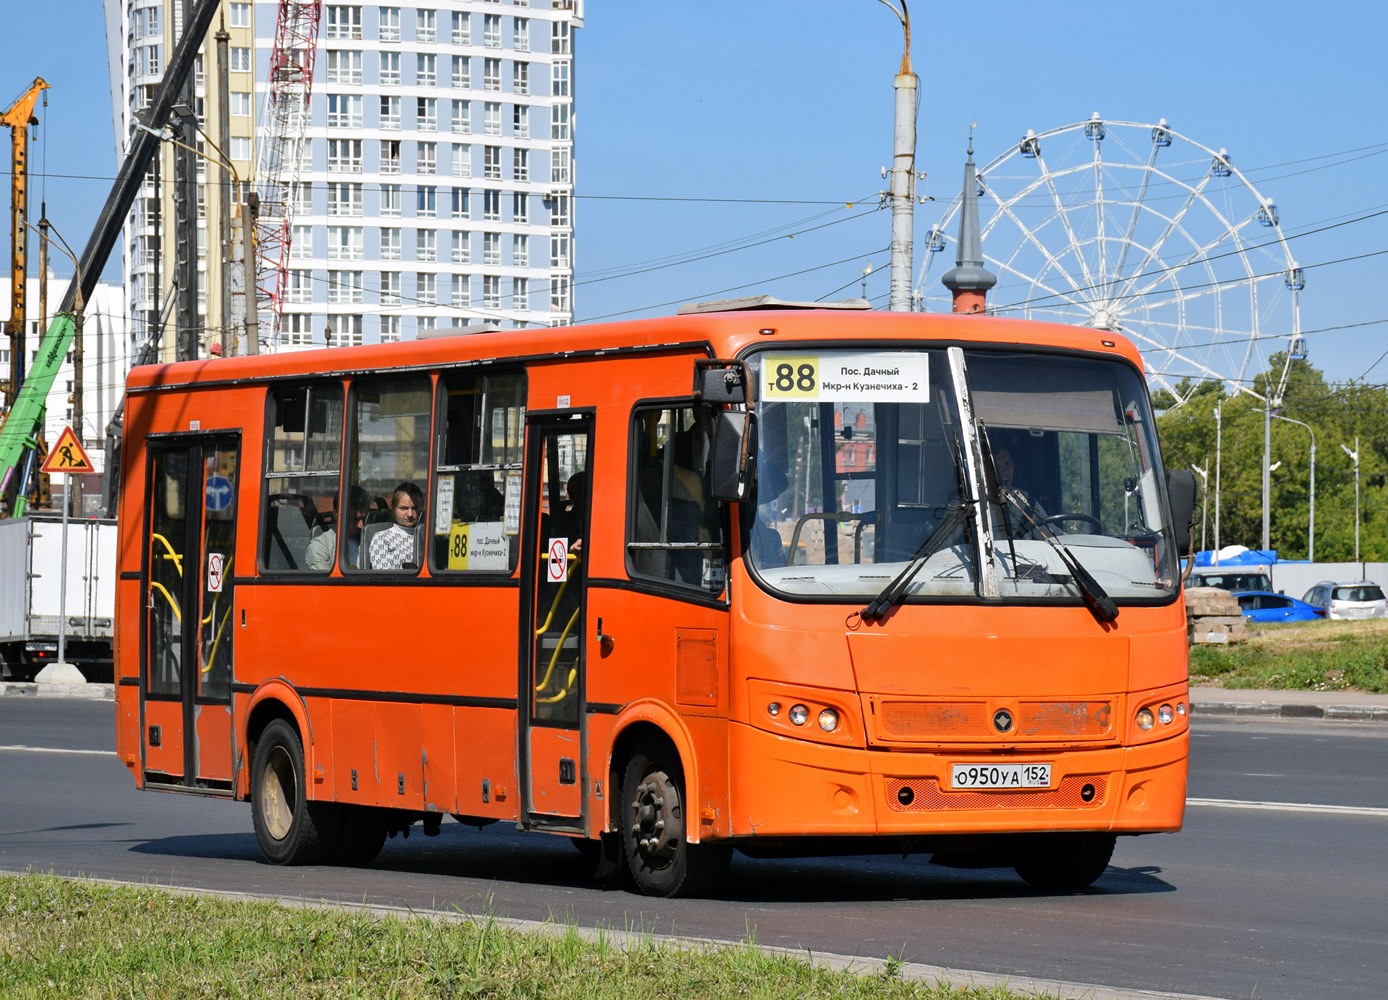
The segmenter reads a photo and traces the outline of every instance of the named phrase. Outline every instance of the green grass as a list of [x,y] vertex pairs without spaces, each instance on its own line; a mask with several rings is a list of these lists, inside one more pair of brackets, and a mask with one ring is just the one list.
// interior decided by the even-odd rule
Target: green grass
[[1226,646],[1193,646],[1190,651],[1191,684],[1220,686],[1226,688],[1323,691],[1350,690],[1388,694],[1388,622],[1348,622],[1326,621],[1301,624],[1252,626],[1250,642]]
[[368,911],[223,899],[40,875],[0,876],[0,996],[7,998],[292,998],[399,998],[528,998],[594,1000],[646,998],[778,1000],[782,998],[896,998],[1002,1000],[1024,996],[1000,990],[958,991],[903,977],[903,962],[862,963],[877,972],[837,971],[758,948],[751,937],[739,946],[682,949],[646,936],[593,936],[570,925],[554,924],[544,933],[521,934],[490,918],[401,918]]

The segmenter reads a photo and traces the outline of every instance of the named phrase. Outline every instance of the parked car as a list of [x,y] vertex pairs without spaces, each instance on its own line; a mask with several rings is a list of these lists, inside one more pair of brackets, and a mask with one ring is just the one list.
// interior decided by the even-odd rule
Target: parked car
[[1379,585],[1371,581],[1362,581],[1354,583],[1336,583],[1332,581],[1324,581],[1313,586],[1303,597],[1303,601],[1324,610],[1326,617],[1340,620],[1378,618],[1388,617],[1388,601]]
[[1318,620],[1325,617],[1325,610],[1282,594],[1263,591],[1241,592],[1236,595],[1243,616],[1250,622],[1269,623]]
[[1213,566],[1201,566],[1193,569],[1186,586],[1200,586],[1220,588],[1234,593],[1247,592],[1272,592],[1271,578],[1263,567]]

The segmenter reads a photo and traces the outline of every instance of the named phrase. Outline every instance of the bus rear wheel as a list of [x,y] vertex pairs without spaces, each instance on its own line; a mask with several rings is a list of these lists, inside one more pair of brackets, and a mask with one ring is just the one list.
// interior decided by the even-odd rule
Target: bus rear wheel
[[257,743],[252,765],[251,794],[254,829],[263,855],[270,862],[283,865],[312,864],[325,860],[338,836],[339,812],[335,804],[310,802],[306,797],[304,757],[301,741],[293,726],[280,718],[268,724]]
[[1105,871],[1115,849],[1116,836],[1108,834],[1059,834],[1038,837],[1028,844],[1013,866],[1018,875],[1029,884],[1038,888],[1055,890],[1080,889],[1093,884]]
[[688,805],[684,780],[677,753],[666,741],[649,739],[638,744],[627,764],[622,785],[622,836],[628,867],[639,890],[646,895],[668,897],[695,894],[708,888],[725,874],[731,858],[731,846],[715,844],[690,844],[687,835]]

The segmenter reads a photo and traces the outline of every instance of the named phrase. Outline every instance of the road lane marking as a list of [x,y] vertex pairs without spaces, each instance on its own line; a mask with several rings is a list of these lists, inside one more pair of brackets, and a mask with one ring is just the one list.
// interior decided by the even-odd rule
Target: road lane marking
[[1388,808],[1343,806],[1315,804],[1193,798],[1187,798],[1187,805],[1237,809],[1352,815],[1388,818]]
[[85,749],[75,749],[40,747],[35,747],[24,745],[0,745],[0,751],[8,751],[42,753],[73,754],[111,756],[116,756],[115,751],[105,751]]

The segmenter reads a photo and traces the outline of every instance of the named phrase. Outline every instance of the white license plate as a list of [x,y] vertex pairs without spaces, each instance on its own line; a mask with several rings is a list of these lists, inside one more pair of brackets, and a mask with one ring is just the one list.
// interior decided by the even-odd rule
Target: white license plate
[[1045,788],[1050,787],[1051,763],[995,764],[952,763],[951,784],[952,789],[985,789],[983,790]]

